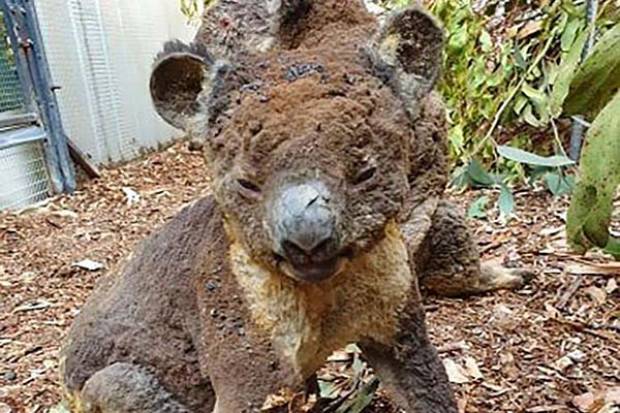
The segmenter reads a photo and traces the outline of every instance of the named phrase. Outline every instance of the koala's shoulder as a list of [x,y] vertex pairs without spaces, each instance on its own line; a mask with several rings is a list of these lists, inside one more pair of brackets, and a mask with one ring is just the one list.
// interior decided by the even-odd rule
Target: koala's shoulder
[[[186,369],[189,379],[181,382],[168,374],[186,365],[197,366],[198,356],[191,343],[199,330],[194,289],[195,261],[203,248],[221,228],[221,215],[212,197],[206,197],[188,206],[141,244],[130,258],[120,274],[111,274],[98,286],[72,325],[61,354],[62,373],[66,392],[73,395],[81,390],[85,382],[97,372],[117,362],[129,362],[158,372],[158,380],[167,388],[180,394],[199,394],[195,388],[202,389],[208,387],[197,367]],[[186,403],[190,404],[201,401],[187,399]]]

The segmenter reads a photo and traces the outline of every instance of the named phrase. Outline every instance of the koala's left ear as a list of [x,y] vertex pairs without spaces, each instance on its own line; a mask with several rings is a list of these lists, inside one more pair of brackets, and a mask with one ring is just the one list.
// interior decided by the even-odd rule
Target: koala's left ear
[[375,45],[375,50],[383,63],[393,68],[398,79],[399,91],[406,102],[413,106],[409,109],[414,111],[418,101],[431,91],[440,73],[443,54],[443,31],[440,25],[430,14],[418,7],[411,7],[398,12],[389,17],[382,27]]
[[188,45],[176,40],[165,43],[163,51],[157,57],[153,67],[150,82],[150,90],[153,103],[157,112],[165,121],[173,126],[183,130],[187,129],[189,120],[201,110],[199,97],[203,90],[210,88],[212,73],[216,64],[214,60],[203,46],[193,44]]

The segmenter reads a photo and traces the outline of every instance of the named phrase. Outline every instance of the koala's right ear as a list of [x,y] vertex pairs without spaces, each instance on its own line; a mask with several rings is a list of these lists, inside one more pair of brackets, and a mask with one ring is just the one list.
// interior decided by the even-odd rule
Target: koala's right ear
[[165,43],[163,51],[157,57],[153,67],[150,82],[151,97],[157,113],[168,123],[177,128],[186,130],[190,119],[202,110],[199,97],[204,90],[210,89],[211,75],[216,64],[213,58],[208,52],[205,47],[197,44],[187,45],[180,41],[176,40]]

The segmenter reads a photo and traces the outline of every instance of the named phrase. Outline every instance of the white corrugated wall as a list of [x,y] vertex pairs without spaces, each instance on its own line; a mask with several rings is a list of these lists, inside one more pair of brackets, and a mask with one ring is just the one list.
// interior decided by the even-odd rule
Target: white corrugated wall
[[177,38],[187,41],[192,39],[197,27],[189,24],[180,11],[179,2],[174,0],[36,0],[36,6],[47,56],[54,84],[60,87],[57,93],[63,124],[68,136],[98,164],[131,159],[143,149],[154,148],[179,136],[180,132],[166,125],[156,114],[151,104],[148,86],[151,66],[154,58],[166,40]]

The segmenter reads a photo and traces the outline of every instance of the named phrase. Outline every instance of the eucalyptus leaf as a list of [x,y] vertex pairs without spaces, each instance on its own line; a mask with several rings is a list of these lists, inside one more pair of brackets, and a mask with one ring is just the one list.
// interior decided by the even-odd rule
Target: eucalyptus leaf
[[469,186],[471,182],[469,176],[468,171],[466,166],[460,166],[454,171],[453,176],[451,183],[454,186],[458,188],[464,188]]
[[562,106],[569,92],[570,85],[580,61],[582,51],[587,39],[587,32],[583,31],[573,43],[569,51],[563,56],[559,72],[553,86],[550,97],[550,108],[551,114],[555,117],[559,116],[562,111]]
[[579,19],[575,18],[570,20],[566,26],[563,31],[560,39],[561,45],[561,51],[567,52],[573,46],[578,30],[583,24]]
[[504,145],[497,146],[498,153],[503,157],[520,163],[537,166],[554,167],[573,165],[574,161],[565,156],[560,155],[556,155],[548,157],[544,157],[524,150]]
[[473,184],[477,186],[489,187],[494,185],[495,181],[486,171],[480,162],[474,159],[468,163],[467,173]]
[[574,181],[574,177],[570,176],[566,176],[559,173],[553,172],[549,172],[544,175],[544,179],[547,187],[554,196],[559,196],[571,193],[575,185]]
[[515,44],[514,48],[514,52],[515,60],[517,67],[521,69],[526,69],[527,67],[526,56],[525,58],[524,54],[520,48]]
[[609,230],[613,208],[613,201],[617,188],[620,183],[620,115],[620,93],[616,93],[615,97],[605,107],[594,121],[588,132],[581,158],[580,178],[576,186],[567,217],[567,238],[573,248],[579,252],[584,252],[594,246],[604,248],[608,245],[610,237]]
[[358,391],[354,397],[346,402],[336,410],[336,413],[361,413],[372,401],[373,397],[379,386],[379,380],[374,376],[370,381],[370,382],[366,384]]
[[463,49],[467,43],[469,38],[468,29],[468,25],[465,21],[462,26],[460,26],[458,30],[451,35],[448,43],[448,47],[453,50],[457,51]]
[[525,106],[525,110],[523,112],[523,120],[530,125],[537,128],[542,126],[542,122],[536,118],[536,117],[533,112],[532,106],[533,105],[529,104]]
[[546,101],[546,94],[534,88],[525,82],[522,88],[522,92],[537,106],[544,105]]
[[338,397],[340,393],[340,387],[335,386],[334,382],[328,381],[318,380],[319,394],[321,398],[326,399],[334,399]]
[[525,96],[521,95],[520,94],[517,98],[516,96],[513,107],[514,112],[518,115],[523,111],[523,109],[528,102],[528,100]]
[[481,50],[484,52],[489,52],[491,51],[493,46],[491,37],[487,31],[483,29],[480,34],[479,40],[481,45]]
[[487,205],[489,200],[488,196],[481,196],[472,203],[468,209],[467,214],[469,218],[481,219],[486,218],[487,214]]
[[510,189],[503,183],[500,188],[500,193],[498,201],[499,210],[502,217],[507,218],[513,213],[515,204],[513,195]]

